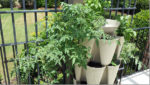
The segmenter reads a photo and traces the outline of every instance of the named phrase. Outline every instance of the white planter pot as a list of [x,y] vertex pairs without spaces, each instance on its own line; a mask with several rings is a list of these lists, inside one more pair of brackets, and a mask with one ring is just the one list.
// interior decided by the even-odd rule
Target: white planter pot
[[107,80],[107,84],[114,84],[114,82],[116,78],[119,68],[120,64],[116,66],[107,66],[108,71]]
[[125,41],[124,37],[122,36],[118,38],[120,39],[119,40],[120,44],[119,45],[118,44],[115,52],[117,55],[117,59],[119,59],[122,48]]
[[73,84],[76,85],[77,83],[76,79],[74,77],[73,79]]
[[105,67],[99,67],[99,68],[87,66],[86,76],[87,82],[87,84],[100,84],[101,79],[104,71],[105,69]]
[[68,4],[72,4],[83,3],[83,0],[68,0]]
[[99,58],[100,54],[99,51],[99,47],[96,43],[96,41],[95,41],[93,46],[92,53],[91,52],[92,56],[91,61],[95,62],[100,63],[100,56]]
[[117,45],[117,43],[118,39],[116,38],[117,39],[109,40],[102,40],[104,39],[99,40],[99,44],[100,54],[100,63],[103,65],[109,65],[111,62],[115,52]]
[[116,20],[108,19],[106,19],[106,24],[102,27],[105,33],[112,34],[114,35],[115,30],[120,26],[120,22]]
[[81,79],[81,81],[86,81],[86,69],[82,68]]
[[105,68],[102,78],[100,84],[107,84],[107,76],[108,70],[109,69]]
[[79,82],[80,82],[81,77],[82,67],[79,67],[76,63],[75,68],[75,73],[76,81]]

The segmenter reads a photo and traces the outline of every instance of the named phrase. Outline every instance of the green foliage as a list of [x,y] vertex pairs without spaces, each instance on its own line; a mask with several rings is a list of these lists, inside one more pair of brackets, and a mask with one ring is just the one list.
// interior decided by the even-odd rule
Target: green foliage
[[105,8],[110,7],[111,1],[109,0],[86,0],[84,1],[86,6],[88,6],[93,9],[93,10],[99,14],[102,14],[100,15],[104,14],[104,6]]
[[110,63],[114,66],[118,65],[113,61]]
[[[37,7],[45,7],[45,0],[37,0]],[[48,7],[54,7],[55,5],[55,0],[47,0],[48,2],[47,1],[48,5],[47,3]],[[60,4],[60,1],[62,0],[57,0],[57,6],[61,5]]]
[[137,10],[136,8],[136,13],[142,11],[140,10],[145,10],[149,9],[149,0],[137,0],[136,6]]
[[105,23],[105,19],[101,16],[96,16],[95,12],[87,6],[81,5],[82,4],[71,5],[63,4],[63,10],[64,12],[59,14],[56,16],[56,20],[54,24],[51,29],[48,30],[49,34],[50,34],[49,37],[52,38],[59,40],[59,43],[63,44],[61,46],[62,51],[64,51],[63,54],[70,58],[67,59],[71,59],[72,63],[72,65],[77,64],[80,66],[86,67],[86,59],[88,58],[86,55],[88,51],[88,49],[84,46],[81,43],[86,39],[90,40],[90,39],[94,38],[98,39],[101,34],[102,32],[103,34],[103,30],[99,28]]
[[[141,10],[145,10],[149,9],[149,0],[136,0],[136,7],[135,13],[137,13],[141,11]],[[125,0],[125,4],[125,8],[128,8],[129,6],[129,0]],[[119,7],[123,7],[124,1],[124,0],[120,0],[119,5]],[[116,9],[117,3],[118,0],[114,0],[113,3],[113,7],[115,7]],[[131,0],[131,4],[130,7],[135,7],[134,6],[134,2],[135,0]]]
[[134,18],[133,26],[134,24],[136,28],[147,27],[149,26],[149,10],[141,10],[141,12],[140,12],[136,14],[135,13],[133,20]]
[[[117,60],[117,55],[115,53],[111,62],[112,67],[113,66],[116,66],[117,65],[117,61],[116,58]],[[120,63],[119,62],[119,64],[120,64]]]
[[[117,58],[116,53],[113,57],[112,61],[111,62],[112,67],[113,66],[117,66],[118,65],[118,61],[117,63],[118,60],[115,59],[117,59],[116,56]],[[120,62],[119,63],[120,65]]]
[[103,35],[99,38],[106,40],[112,40],[116,38],[117,37],[112,35],[106,33],[102,34]]
[[[129,43],[125,42],[123,46],[122,51],[120,55],[121,56],[121,60],[122,60],[124,64],[135,63],[132,65],[138,65],[138,69],[141,69],[142,65],[142,63],[139,59],[140,55],[139,57],[139,50],[134,43]],[[131,63],[131,61],[132,61],[132,62]],[[133,61],[134,61],[134,62],[133,63]]]
[[[0,0],[0,3],[3,8],[10,8],[10,0]],[[18,0],[13,0],[13,4],[15,7],[15,2]]]
[[[61,14],[61,18],[59,18],[59,15],[58,18],[59,20],[56,21],[59,26],[59,28],[58,27],[57,29],[61,30],[57,32],[61,32],[59,34],[61,33],[61,34],[67,36],[65,35],[72,37],[71,39],[74,39],[79,41],[80,40],[84,40],[86,38],[90,39],[93,38],[98,38],[103,31],[103,30],[99,28],[105,24],[105,19],[101,16],[97,16],[95,12],[87,6],[84,6],[80,4],[74,5],[68,5],[64,4],[63,8],[64,12]],[[62,30],[63,31],[65,31],[64,34],[62,34]],[[57,26],[54,26],[54,29],[56,29]],[[50,30],[49,32],[51,32]],[[60,22],[57,22],[58,21]],[[70,32],[67,32],[68,31]]]
[[[132,27],[134,28],[138,28],[149,27],[149,10],[142,10],[142,11],[138,13],[135,15],[134,14],[133,23]],[[137,44],[138,48],[142,50],[143,51],[145,49],[147,41],[148,41],[148,38],[149,30],[147,29],[143,30],[141,30],[137,31],[138,37],[138,38],[134,40],[138,43]]]
[[[129,6],[129,0],[125,0],[125,2],[126,3],[124,3],[124,0],[119,0],[119,7],[123,7],[123,5],[125,4],[125,9],[126,8],[128,8]],[[117,6],[118,0],[114,0],[113,3],[113,7],[116,8]],[[131,0],[131,4],[130,7],[132,7],[134,6],[134,0]]]
[[[33,8],[34,6],[34,0],[25,0],[26,9],[27,8]],[[40,7],[45,7],[45,0],[37,0],[37,5],[38,9]],[[50,7],[54,7],[55,5],[55,0],[47,0],[47,6]],[[61,1],[62,0],[57,0],[57,6],[59,6]],[[23,5],[22,0],[19,0],[19,1],[22,6],[22,3]]]
[[[37,45],[33,43],[34,44],[29,44],[29,52],[27,56],[27,52],[25,49],[21,54],[19,59],[17,59],[16,62],[17,64],[17,60],[19,60],[19,65],[16,69],[17,72],[18,68],[20,72],[21,82],[26,84],[28,80],[29,74],[31,75],[31,79],[33,80],[35,79],[39,79],[44,81],[48,81],[51,84],[55,84],[60,82],[63,76],[62,75],[61,66],[62,66],[61,62],[64,61],[65,56],[63,56],[61,51],[59,50],[57,46],[58,44],[55,43],[59,42],[55,40],[54,42],[54,40],[50,42],[49,43],[44,45],[42,43],[46,43],[46,41],[41,43],[39,43],[43,45],[39,46],[35,46]],[[40,76],[37,75],[37,65],[39,65]],[[35,81],[31,82],[34,83],[34,82]]]
[[117,19],[121,22],[119,23],[121,23],[120,26],[116,31],[117,35],[120,36],[124,36],[126,41],[130,41],[131,39],[136,37],[137,34],[136,33],[133,29],[133,27],[132,29],[130,25],[131,23],[131,17],[129,16],[122,16]]
[[[25,4],[26,8],[33,8],[34,6],[34,0],[25,0]],[[19,2],[21,6],[22,8],[23,6],[23,0],[19,0]],[[37,0],[37,1],[38,1],[39,0]]]
[[[42,32],[37,40],[44,40],[44,42],[39,42],[37,47],[34,43],[28,45],[29,49],[28,51],[26,50],[22,51],[22,55],[21,53],[20,58],[15,61],[20,60],[19,65],[16,70],[19,69],[21,72],[21,78],[23,83],[27,82],[29,72],[31,75],[33,80],[35,80],[39,79],[43,81],[48,81],[48,83],[52,84],[56,84],[61,82],[63,76],[62,73],[62,67],[63,63],[65,63],[67,68],[66,71],[67,75],[71,75],[75,64],[77,64],[82,67],[86,68],[87,63],[87,59],[91,57],[89,53],[90,48],[86,48],[82,43],[86,40],[88,39],[89,40],[95,38],[95,39],[99,39],[99,37],[105,32],[99,27],[102,27],[105,23],[105,19],[101,16],[96,16],[95,12],[91,9],[88,7],[81,4],[72,5],[64,4],[63,5],[63,12],[61,13],[54,13],[48,20],[48,28],[47,30]],[[40,75],[42,76],[37,76],[37,65],[39,65]],[[48,37],[46,39],[46,32],[48,33]]]

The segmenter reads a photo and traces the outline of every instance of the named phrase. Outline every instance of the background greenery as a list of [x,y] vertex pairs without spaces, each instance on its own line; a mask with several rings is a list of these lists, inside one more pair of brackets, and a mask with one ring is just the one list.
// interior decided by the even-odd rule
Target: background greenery
[[[34,6],[34,0],[25,0],[26,8],[33,8]],[[37,0],[37,5],[38,9],[40,7],[45,7],[45,0]],[[47,6],[50,7],[54,7],[55,5],[55,0],[47,0]],[[57,0],[57,6],[61,5],[60,4],[60,1],[63,1],[61,0]],[[19,0],[19,2],[22,6],[22,0]]]
[[137,0],[136,6],[137,8],[135,12],[137,12],[135,13],[142,11],[140,10],[145,10],[149,9],[149,0]]
[[[0,0],[0,4],[2,8],[9,8],[10,7],[10,0]],[[26,6],[26,8],[34,8],[34,0],[25,0],[25,6]],[[45,0],[36,0],[37,1],[37,4],[36,4],[39,9],[40,7],[45,7]],[[14,7],[17,7],[17,5],[19,5],[20,4],[21,7],[24,7],[22,6],[23,5],[22,0],[13,0],[13,5]],[[54,7],[55,6],[55,0],[47,0],[47,6],[51,8],[51,7]],[[57,0],[57,6],[60,6],[60,2],[63,2],[64,0]],[[19,4],[18,3],[19,3]]]
[[[135,15],[133,19],[133,22],[132,27],[134,28],[138,28],[149,27],[149,18],[150,20],[149,15],[150,15],[149,10],[140,10],[142,11],[136,14]],[[135,39],[135,42],[137,42],[137,46],[142,52],[145,48],[142,47],[146,47],[146,43],[148,39],[148,34],[149,30],[147,29],[145,30],[141,30],[137,31],[137,35],[139,36]]]
[[[135,13],[137,13],[141,11],[142,10],[150,9],[149,8],[149,0],[136,0],[136,7],[137,9],[136,8]],[[125,7],[127,7],[125,8],[129,7],[129,1],[130,0],[125,0]],[[119,0],[120,1],[119,6],[119,7],[123,7],[124,1],[124,0]],[[114,1],[113,6],[115,9],[117,6],[117,2],[118,0],[112,0]],[[135,0],[131,0],[131,6],[130,7],[133,7],[134,6],[134,2]]]
[[[0,3],[3,8],[9,8],[10,6],[10,0],[0,0]],[[15,2],[18,0],[13,0],[13,5],[15,5]]]

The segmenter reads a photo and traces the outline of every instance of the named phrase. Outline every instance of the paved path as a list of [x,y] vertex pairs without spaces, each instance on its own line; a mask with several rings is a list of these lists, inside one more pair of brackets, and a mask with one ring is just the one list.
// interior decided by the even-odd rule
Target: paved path
[[142,71],[141,72],[135,73],[127,77],[122,78],[122,80],[121,84],[135,84],[133,85],[137,84],[141,85],[142,84],[146,84],[150,85],[150,69]]

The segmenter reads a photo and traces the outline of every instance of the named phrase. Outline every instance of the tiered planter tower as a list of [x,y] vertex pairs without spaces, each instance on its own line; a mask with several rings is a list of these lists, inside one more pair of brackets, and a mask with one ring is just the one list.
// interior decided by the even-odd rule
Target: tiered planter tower
[[[87,47],[90,47],[91,49],[89,53],[91,53],[93,57],[91,58],[93,59],[89,59],[87,63],[87,69],[85,69],[76,65],[75,68],[75,77],[74,82],[79,83],[82,81],[86,81],[88,85],[89,84],[114,84],[120,64],[119,55],[120,57],[120,52],[122,48],[124,41],[124,37],[122,36],[120,36],[110,40],[100,39],[99,42],[99,46],[96,45],[96,41],[94,39],[87,41],[86,40],[83,44]],[[120,24],[121,23],[116,20],[112,20],[108,19],[106,20],[107,24],[102,27],[105,33],[107,33],[113,36],[115,35],[115,31],[119,26]],[[112,60],[114,57],[115,54],[117,56],[116,61],[116,65],[111,65]],[[118,40],[121,43],[119,44],[118,45]]]

